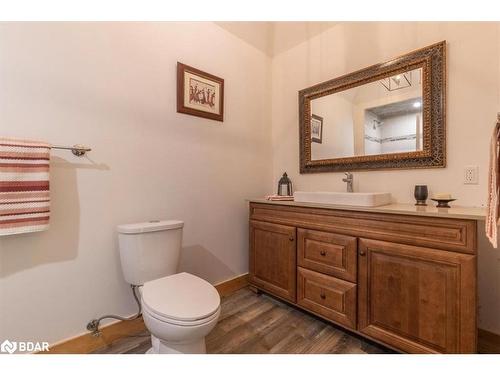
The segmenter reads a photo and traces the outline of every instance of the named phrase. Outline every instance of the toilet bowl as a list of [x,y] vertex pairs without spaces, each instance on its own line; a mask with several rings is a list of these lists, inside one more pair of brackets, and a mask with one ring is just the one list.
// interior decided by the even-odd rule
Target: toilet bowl
[[179,273],[145,283],[142,289],[142,305],[144,322],[152,336],[152,347],[148,353],[157,354],[173,354],[184,353],[201,354],[206,352],[205,338],[217,323],[220,313],[220,298],[216,289],[210,284],[202,279],[188,273]]
[[216,289],[203,279],[188,273],[176,273],[180,256],[181,248],[183,222],[178,220],[154,220],[147,222],[121,225],[117,226],[119,241],[120,259],[125,280],[132,285],[141,286],[141,304],[145,325],[151,333],[152,347],[148,353],[206,353],[205,337],[216,325],[220,312],[220,298]]

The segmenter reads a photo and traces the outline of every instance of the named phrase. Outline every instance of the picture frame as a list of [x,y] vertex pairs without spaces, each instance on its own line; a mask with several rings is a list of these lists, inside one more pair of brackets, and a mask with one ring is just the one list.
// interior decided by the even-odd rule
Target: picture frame
[[224,114],[224,79],[184,64],[179,62],[177,64],[177,112],[205,118],[223,122]]
[[321,145],[322,141],[323,117],[313,114],[311,116],[311,142],[320,143]]

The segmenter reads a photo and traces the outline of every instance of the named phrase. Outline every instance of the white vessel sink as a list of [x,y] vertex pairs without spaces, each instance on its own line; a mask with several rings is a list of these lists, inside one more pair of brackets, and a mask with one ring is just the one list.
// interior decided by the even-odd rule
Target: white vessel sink
[[314,192],[296,191],[294,194],[294,198],[295,202],[301,202],[318,203],[369,207],[373,207],[386,205],[391,203],[391,193],[367,193],[357,192],[353,193],[341,192]]

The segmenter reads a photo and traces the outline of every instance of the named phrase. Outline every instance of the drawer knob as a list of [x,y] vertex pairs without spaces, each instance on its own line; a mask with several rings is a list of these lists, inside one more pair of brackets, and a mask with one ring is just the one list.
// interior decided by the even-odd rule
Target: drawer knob
[[321,250],[320,253],[321,256],[326,256],[326,251],[325,250]]
[[361,256],[365,256],[366,254],[364,250],[360,250],[359,255]]
[[324,292],[321,292],[320,297],[320,298],[324,300],[325,298],[326,300],[326,296]]

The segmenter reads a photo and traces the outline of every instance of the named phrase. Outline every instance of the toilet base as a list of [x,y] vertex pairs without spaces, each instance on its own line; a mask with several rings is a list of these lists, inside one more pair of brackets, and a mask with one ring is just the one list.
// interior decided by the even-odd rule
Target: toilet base
[[189,342],[169,342],[161,340],[151,334],[152,348],[147,351],[146,354],[206,354],[205,338]]

